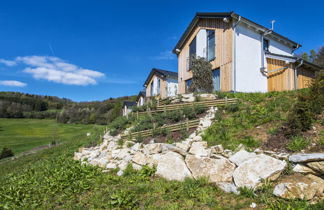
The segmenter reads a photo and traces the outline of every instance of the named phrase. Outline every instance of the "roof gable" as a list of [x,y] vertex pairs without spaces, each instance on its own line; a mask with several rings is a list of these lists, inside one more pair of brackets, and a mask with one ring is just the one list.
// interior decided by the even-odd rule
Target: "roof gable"
[[[180,39],[177,43],[172,52],[177,54],[177,49],[181,50],[184,45],[185,44],[187,39],[190,35],[197,25],[200,19],[215,18],[225,18],[234,19],[238,20],[240,16],[241,17],[241,21],[247,24],[252,26],[261,32],[269,32],[270,30],[267,28],[250,20],[239,15],[233,12],[224,12],[206,13],[198,12],[192,20],[191,22],[182,35]],[[283,40],[284,42],[289,43],[296,48],[300,47],[301,45],[291,40],[286,37],[279,34],[273,31],[271,31],[271,37],[272,36],[279,40]]]
[[158,76],[159,77],[164,80],[167,79],[178,79],[178,73],[176,72],[154,68],[151,71],[144,84],[144,86],[146,86],[154,75]]

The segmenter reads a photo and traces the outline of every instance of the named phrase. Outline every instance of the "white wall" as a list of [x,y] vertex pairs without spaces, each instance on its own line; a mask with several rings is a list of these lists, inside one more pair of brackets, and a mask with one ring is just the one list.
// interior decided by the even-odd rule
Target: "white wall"
[[[158,80],[159,78],[154,75],[153,82],[153,96],[157,95],[158,93]],[[161,80],[160,82],[160,89],[161,87]]]
[[[262,74],[260,70],[262,65],[261,58],[263,58],[265,67],[266,67],[266,59],[264,55],[263,49],[261,47],[261,34],[255,32],[240,24],[236,28],[235,38],[236,42],[236,91],[241,92],[267,92],[267,77]],[[278,42],[266,37],[269,41],[269,51],[273,53],[285,55],[292,55],[291,52],[292,49]]]
[[199,57],[204,57],[205,59],[206,55],[207,39],[207,33],[205,29],[201,29],[196,36],[196,55]]
[[173,96],[177,95],[178,89],[178,81],[176,80],[168,79],[167,82],[167,87],[166,85],[167,91],[167,97]]

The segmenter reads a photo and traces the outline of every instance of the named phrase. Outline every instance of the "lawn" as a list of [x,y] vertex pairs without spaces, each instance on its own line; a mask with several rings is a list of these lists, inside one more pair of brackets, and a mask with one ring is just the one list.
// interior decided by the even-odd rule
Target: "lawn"
[[62,143],[70,139],[77,134],[81,132],[83,133],[94,125],[70,124],[62,124],[58,123],[54,120],[44,119],[12,119],[0,118],[0,150],[4,147],[8,147],[13,150],[15,155],[32,149],[41,146],[50,144],[54,140],[58,142],[58,143]]

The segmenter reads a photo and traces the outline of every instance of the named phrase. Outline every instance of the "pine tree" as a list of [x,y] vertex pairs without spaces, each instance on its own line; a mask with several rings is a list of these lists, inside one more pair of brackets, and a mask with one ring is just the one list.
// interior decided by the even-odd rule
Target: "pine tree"
[[316,58],[314,61],[314,63],[315,63],[320,66],[324,67],[324,47],[323,45],[317,53]]

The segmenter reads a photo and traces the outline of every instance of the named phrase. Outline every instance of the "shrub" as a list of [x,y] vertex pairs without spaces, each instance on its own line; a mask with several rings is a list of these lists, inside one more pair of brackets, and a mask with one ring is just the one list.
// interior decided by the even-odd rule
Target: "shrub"
[[10,148],[8,148],[4,147],[2,150],[2,151],[0,155],[0,159],[2,159],[14,156],[14,154]]
[[301,151],[301,150],[306,148],[310,143],[311,142],[307,139],[301,136],[294,136],[291,141],[287,144],[287,149],[289,149],[289,150],[294,152]]
[[192,79],[192,83],[189,89],[192,92],[207,92],[211,93],[213,91],[212,70],[212,65],[207,61],[203,58],[198,58],[192,57],[192,63],[191,70],[193,75]]

